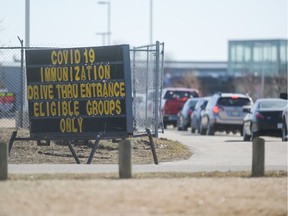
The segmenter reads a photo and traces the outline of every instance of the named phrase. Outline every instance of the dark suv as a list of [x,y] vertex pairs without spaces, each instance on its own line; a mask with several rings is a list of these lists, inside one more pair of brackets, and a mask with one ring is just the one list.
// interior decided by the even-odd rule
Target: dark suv
[[179,131],[182,130],[187,131],[191,124],[191,115],[194,111],[195,110],[195,106],[197,103],[199,99],[200,98],[189,98],[185,103],[182,109],[177,115],[177,128]]
[[243,120],[245,115],[243,111],[243,106],[252,106],[253,102],[249,96],[243,94],[229,93],[215,93],[211,98],[208,103],[206,107],[205,113],[203,115],[201,119],[200,128],[200,134],[214,135],[215,131],[226,131],[226,133],[232,132],[234,133],[238,132],[242,133]]
[[182,108],[184,104],[189,98],[198,97],[199,97],[198,92],[197,90],[188,88],[164,88],[163,91],[162,96],[161,107],[161,111],[163,119],[164,128],[167,128],[167,124],[168,125],[172,124],[175,128],[177,124],[177,115]]

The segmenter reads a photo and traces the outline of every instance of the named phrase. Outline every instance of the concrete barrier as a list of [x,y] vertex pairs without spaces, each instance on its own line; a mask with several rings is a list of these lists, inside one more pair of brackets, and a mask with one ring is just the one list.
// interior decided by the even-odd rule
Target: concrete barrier
[[252,159],[252,177],[261,177],[265,175],[265,140],[261,138],[257,137],[256,136],[253,140]]
[[0,142],[0,180],[7,180],[8,178],[8,145],[6,143]]
[[122,178],[131,178],[132,176],[132,149],[131,140],[127,139],[123,140],[119,143],[118,155],[119,153],[119,177]]

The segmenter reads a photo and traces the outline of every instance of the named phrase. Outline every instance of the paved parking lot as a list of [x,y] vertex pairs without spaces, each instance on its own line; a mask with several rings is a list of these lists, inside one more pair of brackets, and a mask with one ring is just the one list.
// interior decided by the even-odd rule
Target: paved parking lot
[[[204,136],[196,134],[192,134],[188,131],[178,131],[174,129],[168,129],[160,136],[170,139],[178,140],[191,148],[194,154],[189,160],[185,161],[174,162],[174,164],[187,164],[203,166],[217,167],[225,169],[229,168],[232,170],[236,170],[239,168],[250,168],[252,164],[252,141],[244,142],[239,134],[235,134],[217,133],[213,136]],[[267,170],[282,169],[287,169],[287,142],[282,142],[281,138],[269,137],[262,137],[265,141],[265,163]]]

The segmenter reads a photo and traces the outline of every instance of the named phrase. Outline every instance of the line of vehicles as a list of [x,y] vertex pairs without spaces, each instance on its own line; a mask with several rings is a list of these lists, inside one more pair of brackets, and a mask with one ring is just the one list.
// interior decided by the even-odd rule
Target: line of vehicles
[[194,89],[184,88],[163,88],[162,105],[161,110],[163,118],[164,130],[168,125],[172,125],[179,130],[188,130],[190,127],[192,134],[197,132],[202,135],[213,135],[218,132],[234,133],[232,134],[240,133],[243,137],[243,141],[249,141],[259,136],[268,136],[281,137],[283,141],[287,141],[288,136],[287,134],[288,116],[287,93],[282,93],[279,98],[263,98],[257,99],[254,103],[249,95],[234,93],[224,93],[218,92],[208,97],[199,97],[198,91]]
[[5,88],[1,88],[0,91],[0,118],[9,116],[9,114],[14,113],[16,109],[16,95],[13,93],[9,91]]

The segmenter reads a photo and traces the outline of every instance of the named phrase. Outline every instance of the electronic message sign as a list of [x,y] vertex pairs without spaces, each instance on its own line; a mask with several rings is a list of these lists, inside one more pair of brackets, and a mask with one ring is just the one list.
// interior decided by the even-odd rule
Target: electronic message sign
[[113,46],[57,49],[26,50],[27,92],[31,137],[42,138],[89,139],[95,139],[98,134],[102,137],[118,137],[127,136],[133,132],[132,119],[132,104],[131,81],[129,45],[117,45]]

